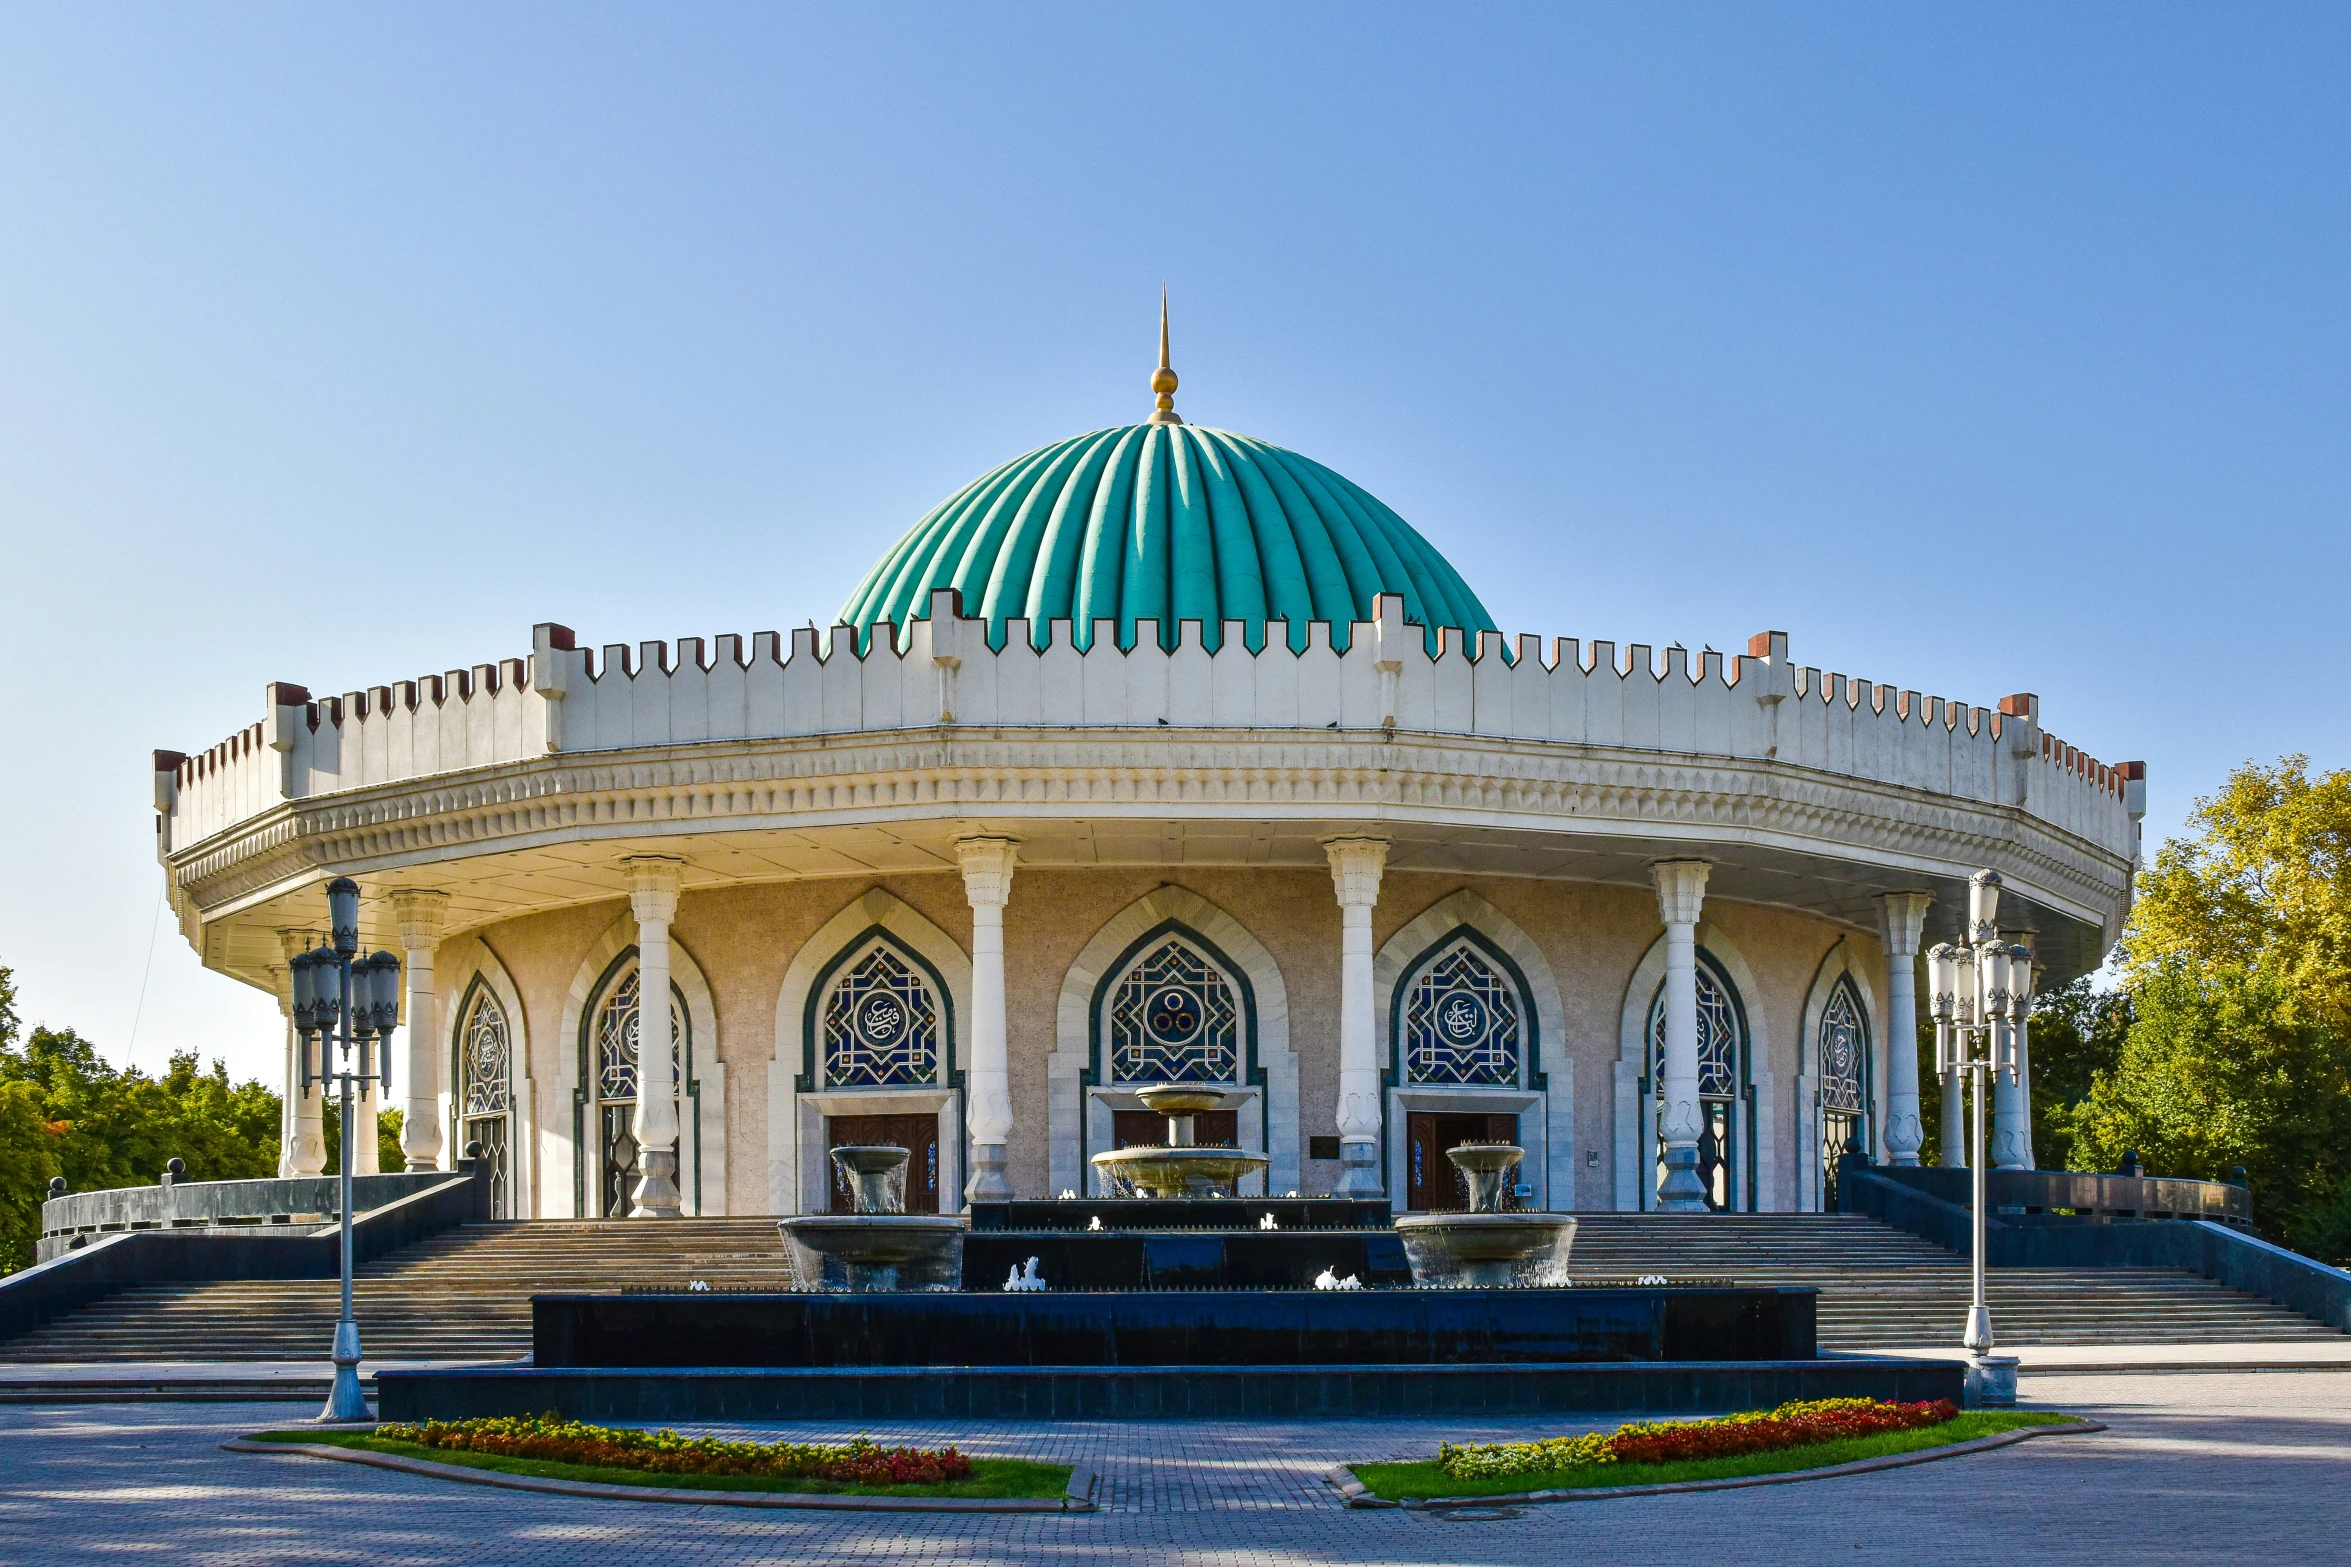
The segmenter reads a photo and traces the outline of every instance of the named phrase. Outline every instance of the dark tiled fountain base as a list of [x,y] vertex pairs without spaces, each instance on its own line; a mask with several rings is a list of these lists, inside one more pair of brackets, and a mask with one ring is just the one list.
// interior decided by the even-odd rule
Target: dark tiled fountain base
[[1957,1397],[1958,1369],[1937,1363],[1815,1357],[1811,1289],[1611,1289],[1561,1290],[1159,1291],[862,1294],[543,1296],[534,1300],[536,1364],[378,1374],[385,1419],[544,1411],[607,1419],[1300,1417],[1766,1407],[1788,1398],[1857,1395],[1912,1398]]
[[[975,1204],[963,1252],[963,1292],[571,1295],[535,1297],[532,1363],[379,1373],[380,1411],[389,1420],[558,1411],[575,1417],[638,1421],[944,1418],[1270,1418],[1716,1411],[1828,1396],[1959,1397],[1962,1371],[1954,1364],[1816,1355],[1814,1290],[1708,1286],[1416,1290],[1385,1201],[1264,1199],[1075,1200]],[[1034,1255],[1045,1291],[1004,1292],[1005,1273]],[[1322,1271],[1360,1279],[1360,1290],[1314,1290]]]
[[1957,1362],[1842,1357],[1827,1360],[1553,1365],[1374,1365],[1297,1367],[1079,1367],[637,1371],[594,1368],[541,1370],[528,1366],[379,1372],[379,1411],[384,1419],[456,1418],[555,1411],[579,1419],[648,1422],[744,1420],[1353,1418],[1711,1412],[1772,1407],[1788,1399],[1858,1396],[1919,1400],[1961,1397],[1964,1367]]

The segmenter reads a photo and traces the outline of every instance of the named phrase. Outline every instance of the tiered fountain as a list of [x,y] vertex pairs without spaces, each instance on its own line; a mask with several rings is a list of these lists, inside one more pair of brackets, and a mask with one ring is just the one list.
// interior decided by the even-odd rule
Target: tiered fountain
[[1463,1144],[1447,1151],[1447,1157],[1463,1175],[1468,1187],[1468,1211],[1409,1215],[1394,1222],[1409,1258],[1416,1285],[1439,1287],[1568,1284],[1566,1268],[1577,1225],[1571,1216],[1544,1212],[1504,1211],[1507,1177],[1523,1162],[1524,1148],[1508,1144]]
[[1207,1197],[1224,1194],[1237,1179],[1264,1171],[1272,1161],[1265,1155],[1232,1148],[1198,1146],[1194,1127],[1198,1112],[1221,1108],[1225,1096],[1216,1090],[1169,1085],[1141,1089],[1136,1096],[1145,1107],[1167,1117],[1168,1145],[1127,1147],[1094,1155],[1091,1161],[1114,1189],[1127,1189],[1149,1198]]
[[1504,1209],[1503,1187],[1524,1151],[1507,1143],[1449,1150],[1470,1188],[1470,1211],[1391,1218],[1385,1200],[1231,1196],[1235,1182],[1269,1168],[1265,1154],[1198,1144],[1194,1118],[1222,1097],[1198,1087],[1157,1087],[1140,1096],[1171,1122],[1166,1144],[1096,1154],[1094,1164],[1125,1196],[973,1203],[969,1216],[903,1213],[904,1147],[835,1149],[856,1212],[780,1220],[794,1260],[792,1287],[761,1293],[692,1291],[535,1296],[533,1359],[513,1365],[380,1372],[380,1406],[387,1420],[543,1411],[626,1420],[1369,1415],[1392,1412],[1553,1414],[1587,1410],[1767,1406],[1792,1397],[1863,1395],[1912,1399],[1956,1396],[1960,1368],[1946,1363],[1815,1358],[1813,1289],[1604,1283],[1565,1287],[1574,1218]]
[[803,1215],[779,1221],[796,1282],[803,1288],[834,1288],[860,1292],[959,1288],[962,1276],[962,1243],[969,1224],[961,1215],[907,1214],[904,1209],[904,1178],[911,1150],[897,1145],[848,1145],[832,1149],[831,1158],[851,1189],[853,1210],[850,1214]]

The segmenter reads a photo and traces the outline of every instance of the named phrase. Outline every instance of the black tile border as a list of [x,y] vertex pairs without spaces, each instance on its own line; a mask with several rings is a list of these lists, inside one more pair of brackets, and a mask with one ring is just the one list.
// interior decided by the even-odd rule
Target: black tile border
[[386,1370],[378,1376],[379,1407],[385,1419],[457,1418],[556,1411],[574,1418],[628,1421],[1019,1419],[1424,1418],[1438,1416],[1525,1416],[1562,1413],[1717,1412],[1819,1397],[1861,1396],[1912,1401],[1962,1397],[1965,1366],[1961,1362],[1852,1356],[1798,1361],[1660,1362],[1554,1365],[1380,1365],[1219,1367],[725,1368],[658,1370],[543,1368],[520,1364]]

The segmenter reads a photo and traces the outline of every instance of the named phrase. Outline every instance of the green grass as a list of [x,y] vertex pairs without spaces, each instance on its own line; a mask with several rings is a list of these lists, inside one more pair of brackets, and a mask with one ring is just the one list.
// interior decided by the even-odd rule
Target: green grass
[[2075,1417],[2045,1412],[1976,1411],[1936,1426],[1768,1452],[1664,1464],[1609,1463],[1554,1471],[1465,1480],[1452,1479],[1435,1461],[1400,1463],[1357,1463],[1348,1467],[1375,1495],[1386,1500],[1492,1496],[1547,1490],[1643,1486],[1788,1473],[1901,1454],[1973,1440],[2027,1426],[2069,1423]]
[[651,1488],[912,1497],[1055,1499],[1065,1494],[1072,1466],[1020,1459],[972,1458],[973,1474],[968,1480],[935,1484],[876,1486],[806,1478],[679,1474],[601,1467],[434,1448],[386,1440],[364,1432],[279,1430],[252,1434],[255,1441],[335,1445],[434,1462],[542,1478]]

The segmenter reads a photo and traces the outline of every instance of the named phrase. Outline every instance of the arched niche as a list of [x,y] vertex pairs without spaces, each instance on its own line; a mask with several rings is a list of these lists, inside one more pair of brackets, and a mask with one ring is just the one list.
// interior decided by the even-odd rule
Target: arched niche
[[[1573,1066],[1567,1055],[1564,1009],[1557,981],[1540,949],[1521,927],[1475,893],[1464,888],[1442,898],[1394,933],[1374,956],[1375,1039],[1381,1056],[1384,1097],[1382,1162],[1392,1203],[1402,1206],[1407,1188],[1405,1118],[1414,1113],[1503,1113],[1518,1116],[1520,1139],[1528,1154],[1520,1178],[1534,1187],[1533,1203],[1541,1208],[1573,1208],[1575,1148]],[[1514,1084],[1455,1085],[1413,1081],[1407,1065],[1400,1009],[1426,969],[1459,946],[1466,947],[1515,991],[1526,1014],[1522,1062]]]
[[[1702,961],[1709,961],[1738,1001],[1746,1037],[1748,1082],[1754,1100],[1742,1127],[1750,1154],[1735,1158],[1739,1183],[1732,1211],[1778,1211],[1787,1205],[1774,1173],[1779,1135],[1776,1118],[1777,1092],[1766,1019],[1756,1001],[1759,994],[1754,971],[1735,940],[1715,925],[1701,921],[1694,934]],[[1665,974],[1665,938],[1661,931],[1632,973],[1620,1006],[1619,1053],[1614,1064],[1614,1131],[1615,1205],[1619,1211],[1637,1211],[1653,1206],[1655,1149],[1643,1146],[1647,1121],[1640,1102],[1649,1013]]]
[[1164,885],[1123,909],[1094,934],[1065,973],[1056,1014],[1056,1048],[1048,1062],[1049,1178],[1053,1192],[1098,1190],[1087,1156],[1113,1146],[1112,1119],[1117,1110],[1140,1108],[1140,1100],[1107,1077],[1097,1026],[1108,988],[1145,948],[1170,936],[1190,941],[1233,977],[1244,1015],[1241,1078],[1230,1098],[1238,1114],[1241,1146],[1263,1150],[1270,1160],[1263,1187],[1272,1194],[1297,1190],[1300,1179],[1297,1064],[1290,1045],[1287,988],[1270,951],[1233,916],[1189,889]]
[[[827,1115],[930,1114],[938,1117],[941,1211],[960,1211],[967,1156],[962,1115],[965,1025],[971,1006],[971,963],[967,952],[940,927],[888,892],[876,887],[852,901],[805,942],[787,969],[777,996],[773,1055],[768,1063],[769,1211],[784,1215],[824,1211],[829,1180],[824,1122]],[[825,1083],[818,1038],[818,1008],[843,967],[880,942],[902,955],[943,994],[942,1039],[938,1081],[919,1087],[837,1086]]]
[[[590,1087],[582,1069],[593,1048],[588,1036],[594,1009],[635,964],[637,927],[634,914],[625,910],[592,943],[568,987],[554,1053],[558,1064],[556,1100],[537,1139],[541,1212],[561,1204],[561,1217],[598,1217],[589,1187],[596,1153]],[[680,1142],[678,1182],[687,1216],[715,1216],[727,1214],[725,1068],[717,1053],[718,1023],[711,987],[689,949],[672,934],[671,943],[672,1002],[684,1002],[685,1035],[691,1066],[681,1086],[679,1105]]]

